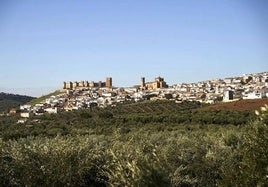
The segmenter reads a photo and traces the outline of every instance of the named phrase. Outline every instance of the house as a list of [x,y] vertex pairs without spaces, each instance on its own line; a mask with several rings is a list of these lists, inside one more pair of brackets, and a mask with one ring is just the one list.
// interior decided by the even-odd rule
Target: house
[[17,122],[17,124],[23,124],[27,122],[27,119],[23,118],[25,119],[19,119]]
[[14,108],[12,108],[9,112],[9,114],[16,114],[20,111]]
[[231,78],[225,78],[224,81],[226,84],[231,84],[233,79]]
[[45,111],[51,114],[54,113],[58,113],[59,112],[59,108],[57,107],[53,107],[55,108],[48,108],[44,109]]
[[33,111],[34,115],[40,116],[43,115],[45,111],[43,110],[45,109],[36,109]]
[[27,112],[21,112],[20,115],[22,118],[30,118],[32,115],[32,113],[30,112],[25,111]]
[[233,100],[234,98],[234,92],[230,90],[226,90],[223,95],[223,102],[229,102]]
[[31,109],[31,105],[20,105],[20,110],[25,110],[29,111]]
[[260,93],[256,92],[251,92],[243,96],[243,99],[259,99],[263,98],[263,94],[261,91]]

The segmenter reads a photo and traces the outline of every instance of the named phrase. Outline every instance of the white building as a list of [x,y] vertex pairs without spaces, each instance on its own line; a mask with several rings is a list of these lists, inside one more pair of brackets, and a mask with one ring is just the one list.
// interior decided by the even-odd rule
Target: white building
[[20,110],[25,110],[29,111],[31,109],[31,105],[20,105]]
[[223,102],[228,102],[232,101],[234,96],[234,92],[230,90],[226,90],[225,92],[224,90],[223,98]]
[[263,93],[260,93],[253,92],[249,93],[243,96],[243,99],[259,99],[263,98],[264,94],[263,96]]
[[54,113],[58,113],[59,112],[59,108],[57,107],[53,108],[48,108],[44,109],[45,111],[51,114]]
[[32,113],[28,112],[24,112],[20,113],[20,116],[23,118],[28,118],[32,116]]

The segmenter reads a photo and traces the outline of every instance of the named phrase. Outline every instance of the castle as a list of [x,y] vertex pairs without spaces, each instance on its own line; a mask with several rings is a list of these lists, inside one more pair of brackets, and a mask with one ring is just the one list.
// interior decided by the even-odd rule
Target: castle
[[145,83],[145,77],[141,77],[141,89],[148,89],[148,90],[160,88],[167,88],[168,86],[164,80],[164,78],[160,77],[155,78],[155,81],[151,82],[149,82]]
[[77,88],[97,88],[106,87],[111,88],[112,86],[112,79],[111,77],[107,77],[106,80],[106,82],[98,81],[100,82],[89,81],[91,82],[87,81],[83,81],[77,82],[78,81],[72,82],[63,82],[63,89],[68,89],[73,90]]

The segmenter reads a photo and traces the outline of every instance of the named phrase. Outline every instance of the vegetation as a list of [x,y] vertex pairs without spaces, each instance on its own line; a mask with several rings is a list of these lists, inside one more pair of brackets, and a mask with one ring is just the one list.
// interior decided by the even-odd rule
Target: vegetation
[[0,95],[0,112],[8,112],[11,108],[15,108],[22,104],[26,103],[34,99],[34,97],[18,95],[16,94],[9,94],[1,92]]
[[40,122],[33,121],[22,125],[13,124],[15,117],[9,121],[5,118],[1,118],[0,151],[1,160],[0,169],[0,185],[5,186],[267,186],[268,150],[268,107],[263,107],[256,115],[251,111],[198,110],[203,106],[199,103],[185,102],[178,104],[166,101],[158,101],[156,102],[134,103],[103,109],[94,108],[90,111],[65,112],[58,115],[46,115],[39,117]]

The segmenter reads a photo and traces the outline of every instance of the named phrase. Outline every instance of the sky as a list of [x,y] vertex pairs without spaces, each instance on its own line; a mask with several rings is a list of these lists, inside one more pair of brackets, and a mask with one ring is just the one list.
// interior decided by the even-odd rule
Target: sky
[[169,85],[180,83],[187,83],[226,77],[237,76],[244,74],[268,71],[268,0],[141,0],[23,0],[0,0],[0,91],[37,96],[44,95],[56,89],[61,89],[63,81],[105,81],[105,77],[113,77],[113,86],[122,87],[140,84],[140,77],[145,76],[147,81],[151,81],[158,76],[162,76]]

